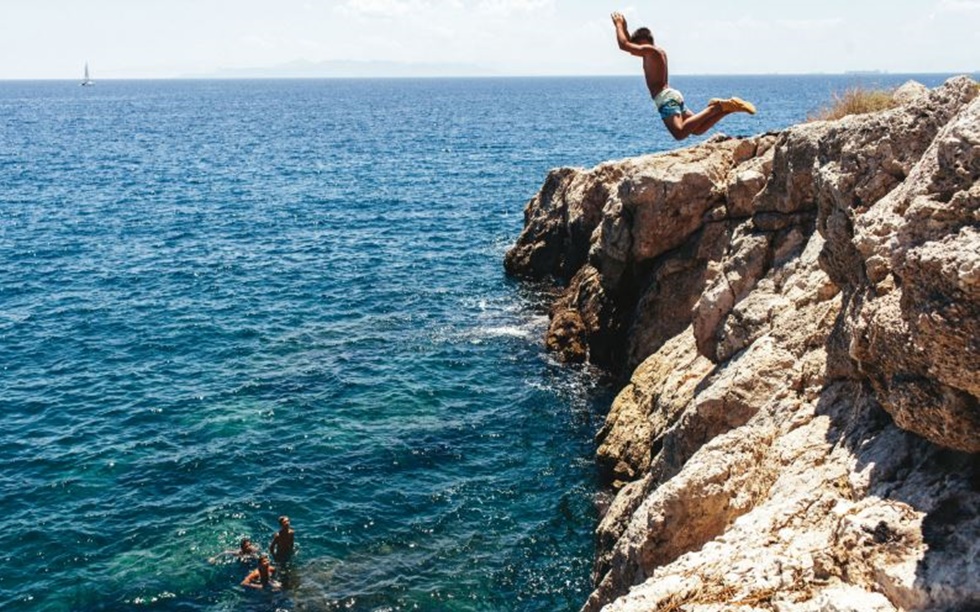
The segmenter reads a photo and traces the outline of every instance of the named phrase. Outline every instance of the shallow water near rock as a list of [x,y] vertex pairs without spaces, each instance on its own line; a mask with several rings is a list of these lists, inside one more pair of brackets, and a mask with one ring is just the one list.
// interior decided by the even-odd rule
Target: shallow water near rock
[[[531,290],[503,276],[501,256],[520,231],[522,208],[552,166],[593,164],[675,146],[655,117],[640,78],[439,80],[102,82],[87,89],[68,82],[0,82],[0,391],[6,420],[0,434],[1,608],[29,610],[114,609],[244,610],[341,608],[359,610],[578,609],[589,591],[598,482],[592,441],[611,396],[594,372],[558,366],[541,351],[544,317]],[[727,134],[747,134],[782,128],[799,121],[853,77],[677,77],[693,107],[727,91],[757,102],[759,116],[731,116],[721,126]],[[230,558],[207,562],[247,534],[266,546],[280,514],[290,514],[300,547],[281,593],[246,593],[237,586],[247,568]],[[885,84],[902,84],[909,76],[880,75]],[[933,87],[943,76],[914,77]]]

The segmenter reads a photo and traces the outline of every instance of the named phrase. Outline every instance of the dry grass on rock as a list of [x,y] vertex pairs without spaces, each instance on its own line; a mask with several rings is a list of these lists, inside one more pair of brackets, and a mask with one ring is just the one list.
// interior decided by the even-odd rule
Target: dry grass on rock
[[894,98],[892,90],[871,90],[858,87],[853,87],[841,93],[835,93],[831,104],[809,115],[807,120],[814,121],[836,120],[847,116],[880,111],[895,107],[899,104]]

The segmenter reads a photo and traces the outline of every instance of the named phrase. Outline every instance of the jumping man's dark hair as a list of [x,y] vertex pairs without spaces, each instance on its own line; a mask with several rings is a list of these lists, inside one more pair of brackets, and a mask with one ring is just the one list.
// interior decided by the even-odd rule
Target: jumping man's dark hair
[[654,45],[654,39],[651,30],[645,27],[640,27],[630,37],[630,41],[636,44],[645,44]]

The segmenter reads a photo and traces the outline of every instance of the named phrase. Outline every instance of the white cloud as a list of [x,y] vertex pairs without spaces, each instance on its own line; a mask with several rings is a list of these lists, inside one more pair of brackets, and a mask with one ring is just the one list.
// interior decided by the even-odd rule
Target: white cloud
[[447,10],[463,10],[470,8],[487,15],[508,17],[515,14],[528,13],[555,9],[555,0],[346,0],[341,6],[342,11],[349,14],[359,14],[373,16],[397,16]]
[[774,22],[775,26],[784,28],[789,30],[804,31],[810,31],[820,29],[837,28],[844,24],[843,20],[838,18],[830,18],[826,19],[787,20],[778,20]]
[[952,12],[980,12],[980,0],[941,0],[938,7],[939,11]]
[[477,6],[478,10],[482,12],[497,15],[508,16],[515,13],[526,13],[538,11],[544,9],[552,10],[556,7],[554,0],[480,0]]
[[347,12],[378,16],[384,16],[403,15],[413,11],[428,9],[427,3],[416,0],[347,0],[342,8]]
[[761,33],[769,35],[778,32],[793,32],[812,33],[816,31],[840,28],[844,23],[843,19],[835,18],[803,19],[761,19],[747,16],[734,20],[706,20],[701,23],[701,29],[709,30],[712,37],[722,33],[731,38],[744,39],[749,32],[753,37]]
[[277,48],[278,46],[277,42],[266,35],[254,34],[243,36],[241,40],[245,46],[267,50],[271,50]]
[[323,46],[322,42],[318,40],[304,39],[296,39],[296,45],[300,48],[309,51],[319,52],[323,50]]

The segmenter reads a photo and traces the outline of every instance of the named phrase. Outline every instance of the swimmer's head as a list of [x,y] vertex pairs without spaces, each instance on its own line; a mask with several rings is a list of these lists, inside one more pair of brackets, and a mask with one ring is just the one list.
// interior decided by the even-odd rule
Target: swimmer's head
[[240,546],[242,550],[247,550],[252,548],[252,544],[251,540],[247,537],[246,537],[241,540]]
[[283,515],[279,517],[278,521],[281,526],[285,526],[289,525],[289,520],[288,516],[284,515]]
[[645,27],[641,27],[634,31],[630,37],[630,41],[635,44],[643,44],[654,45],[654,39],[651,30]]
[[267,565],[269,564],[269,560],[267,555],[265,554],[260,554],[258,559],[258,563],[261,565]]

